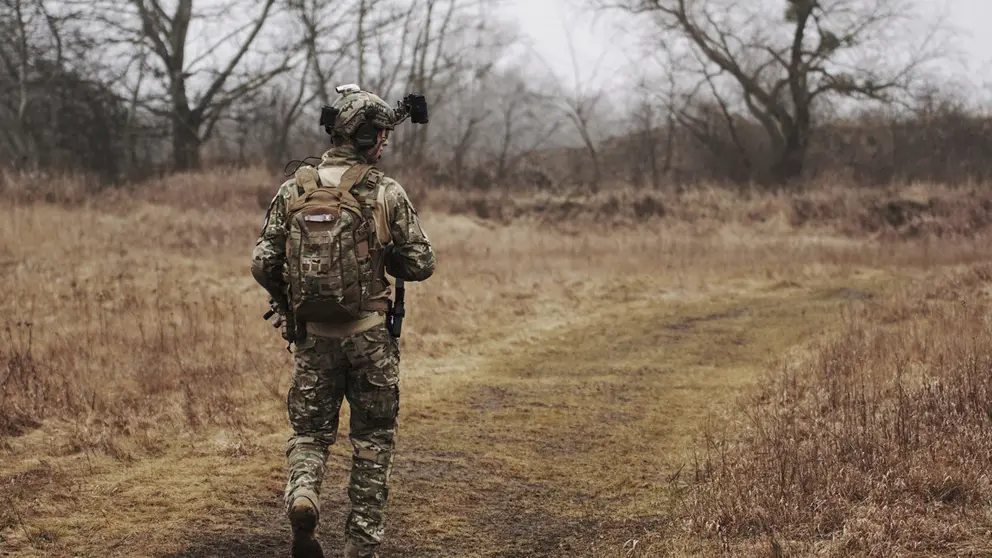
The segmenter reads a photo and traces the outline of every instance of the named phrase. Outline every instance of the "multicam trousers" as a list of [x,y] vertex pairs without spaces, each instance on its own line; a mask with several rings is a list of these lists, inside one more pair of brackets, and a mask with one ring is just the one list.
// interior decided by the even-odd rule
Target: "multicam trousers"
[[360,544],[374,547],[382,541],[384,508],[387,502],[396,424],[399,406],[399,345],[382,324],[367,331],[341,338],[329,338],[309,335],[306,341],[296,348],[294,378],[287,398],[289,418],[294,432],[287,445],[289,477],[285,493],[287,510],[297,496],[307,496],[317,505],[329,447],[336,439],[342,398],[347,398],[350,410],[350,439],[354,448],[348,494],[353,505],[345,527],[346,538]]

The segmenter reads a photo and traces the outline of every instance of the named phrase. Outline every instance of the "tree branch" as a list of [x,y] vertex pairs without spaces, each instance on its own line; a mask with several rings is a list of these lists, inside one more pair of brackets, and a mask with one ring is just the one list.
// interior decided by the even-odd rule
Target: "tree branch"
[[267,19],[275,0],[266,0],[262,12],[255,21],[255,26],[235,54],[230,60],[227,65],[214,80],[202,97],[194,110],[202,113],[213,101],[214,96],[222,89],[225,83],[258,35]]

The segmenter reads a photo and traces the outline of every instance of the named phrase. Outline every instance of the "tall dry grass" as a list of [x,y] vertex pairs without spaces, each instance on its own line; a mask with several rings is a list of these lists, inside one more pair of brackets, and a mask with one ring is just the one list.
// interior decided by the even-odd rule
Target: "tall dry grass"
[[842,330],[813,345],[806,356],[787,359],[756,395],[745,402],[733,433],[711,436],[699,453],[694,472],[696,477],[684,496],[682,512],[691,535],[718,538],[728,544],[767,538],[802,556],[984,556],[992,552],[992,479],[992,328],[989,293],[992,268],[985,262],[950,274],[922,287],[906,290],[893,299],[869,301],[847,316]]
[[66,419],[73,433],[65,438],[68,452],[90,443],[114,453],[117,437],[145,439],[147,448],[155,448],[163,434],[176,426],[194,429],[204,423],[242,425],[243,409],[271,391],[276,380],[266,370],[274,361],[256,348],[265,338],[256,328],[246,328],[254,312],[229,292],[245,293],[247,284],[214,275],[215,262],[196,262],[179,253],[163,251],[156,246],[190,241],[160,236],[165,223],[151,224],[152,211],[126,219],[81,208],[68,213],[59,207],[31,206],[5,211],[2,248],[6,294],[2,306],[5,343],[0,351],[5,389],[0,394],[0,433],[15,434],[46,419]]
[[[93,191],[84,183],[52,176],[6,176],[0,223],[0,261],[5,289],[0,305],[5,342],[0,345],[0,439],[9,439],[50,420],[65,428],[63,453],[90,447],[124,456],[133,439],[145,440],[134,450],[155,450],[164,436],[212,425],[260,427],[252,418],[261,403],[277,408],[287,379],[289,358],[275,332],[260,320],[266,297],[248,273],[250,253],[268,203],[281,180],[256,171],[218,171],[200,175],[177,175],[130,188]],[[427,230],[437,242],[441,269],[430,283],[410,287],[410,316],[403,346],[410,352],[436,356],[458,354],[485,337],[485,332],[518,319],[523,312],[559,313],[560,287],[574,295],[599,285],[603,277],[637,270],[628,254],[660,252],[667,244],[633,233],[609,236],[534,235],[531,230],[498,227],[465,217],[433,213],[429,208],[422,212]]]
[[[649,296],[679,300],[811,282],[834,276],[841,282],[898,267],[921,280],[948,267],[960,268],[957,282],[938,283],[931,297],[871,301],[812,359],[789,363],[748,410],[748,423],[700,456],[699,479],[684,496],[688,533],[736,540],[768,533],[784,543],[832,539],[822,546],[835,555],[878,555],[885,548],[913,549],[913,537],[925,537],[930,549],[978,547],[979,503],[988,496],[983,461],[988,414],[980,404],[988,389],[982,375],[990,345],[983,319],[988,212],[982,192],[925,186],[889,191],[855,192],[837,185],[798,195],[737,193],[710,187],[680,194],[621,189],[592,196],[514,196],[434,190],[412,181],[408,188],[438,253],[438,272],[429,282],[410,286],[403,369],[439,392],[452,380],[444,373],[469,374],[473,355],[500,338],[518,339],[617,301]],[[94,452],[125,462],[160,453],[175,440],[192,440],[220,427],[237,434],[225,451],[235,456],[256,451],[255,437],[285,429],[283,403],[291,362],[277,333],[260,320],[266,297],[248,274],[249,258],[266,207],[281,179],[256,170],[220,170],[199,174],[177,175],[125,188],[96,190],[84,182],[52,176],[5,175],[0,196],[0,325],[0,447],[12,472],[0,470],[0,494],[9,505],[31,500],[43,484],[14,482],[27,474],[19,462]],[[31,519],[0,512],[0,532]]]
[[[49,175],[4,175],[0,260],[6,290],[0,304],[3,326],[0,434],[17,434],[47,418],[70,418],[76,426],[73,445],[93,439],[108,445],[120,431],[148,437],[158,428],[245,421],[245,411],[278,391],[287,355],[272,351],[279,341],[257,316],[264,308],[264,296],[247,273],[249,255],[267,204],[282,179],[257,170],[219,170],[201,174],[180,174],[124,188],[95,191],[84,181]],[[530,315],[575,312],[583,298],[602,296],[632,277],[659,288],[702,288],[719,278],[817,273],[820,266],[938,265],[979,260],[986,254],[981,240],[935,241],[933,234],[900,243],[848,241],[849,216],[880,194],[858,194],[836,187],[797,198],[780,194],[742,195],[715,188],[649,198],[637,190],[620,190],[595,199],[478,197],[479,203],[512,208],[515,226],[460,213],[473,197],[459,192],[434,191],[412,181],[411,196],[421,208],[428,232],[438,245],[440,271],[431,281],[411,289],[412,323],[404,342],[408,350],[433,356],[456,353],[485,338],[490,330]],[[920,187],[886,195],[900,199],[934,199],[926,206],[958,208],[930,220],[970,223],[972,233],[985,226],[960,208],[977,193]],[[797,219],[796,207],[834,207],[830,215]],[[418,323],[417,315],[433,317]]]

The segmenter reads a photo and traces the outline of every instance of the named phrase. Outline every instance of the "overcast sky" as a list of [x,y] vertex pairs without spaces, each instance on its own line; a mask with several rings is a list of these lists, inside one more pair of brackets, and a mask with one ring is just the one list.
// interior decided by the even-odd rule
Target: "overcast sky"
[[[560,74],[570,75],[572,71],[565,28],[571,29],[576,50],[584,60],[595,60],[606,56],[598,79],[617,84],[622,83],[626,74],[623,67],[636,50],[632,34],[617,30],[615,23],[600,14],[599,21],[593,21],[587,10],[576,8],[585,4],[585,0],[506,0],[506,15],[517,19],[523,31],[533,43],[534,50]],[[975,82],[992,83],[992,0],[916,0],[934,11],[947,10],[950,24],[955,29],[956,45]],[[591,71],[592,63],[587,66]]]

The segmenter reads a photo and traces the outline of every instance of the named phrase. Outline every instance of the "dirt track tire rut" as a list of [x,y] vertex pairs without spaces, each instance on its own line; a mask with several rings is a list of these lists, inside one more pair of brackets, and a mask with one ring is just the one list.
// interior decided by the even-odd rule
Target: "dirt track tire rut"
[[[611,306],[562,328],[554,328],[489,354],[465,378],[452,377],[445,390],[405,402],[401,412],[399,440],[383,555],[394,558],[492,557],[655,556],[664,548],[665,531],[671,528],[671,478],[686,462],[686,451],[714,412],[752,384],[773,357],[817,332],[822,325],[814,316],[836,310],[837,297],[820,297],[799,288],[791,293],[756,294],[676,302],[637,300]],[[190,535],[199,542],[173,557],[197,558],[212,556],[247,558],[288,554],[289,532],[284,516],[275,507],[257,510],[244,520],[244,531],[209,537]],[[336,556],[348,502],[344,486],[347,450],[340,444],[333,449],[325,484],[319,535],[327,556]]]

